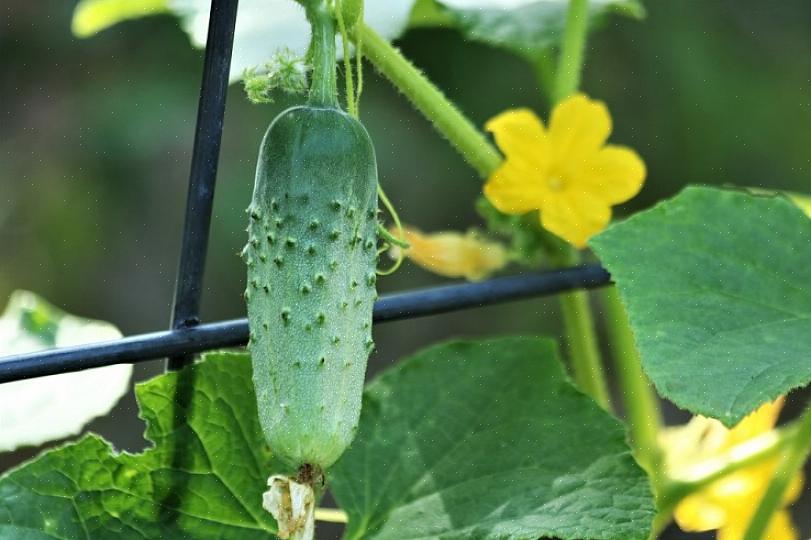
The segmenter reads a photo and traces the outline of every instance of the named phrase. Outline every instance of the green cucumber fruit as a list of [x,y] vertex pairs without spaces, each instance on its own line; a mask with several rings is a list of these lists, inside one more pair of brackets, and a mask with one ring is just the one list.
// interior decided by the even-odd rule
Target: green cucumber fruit
[[[376,297],[377,221],[377,170],[374,149],[364,126],[338,108],[334,84],[334,32],[322,16],[319,20],[333,36],[319,43],[332,43],[332,62],[327,49],[324,80],[317,80],[319,68],[316,64],[309,103],[283,111],[271,124],[261,144],[252,202],[249,208],[249,240],[243,252],[249,275],[246,292],[254,379],[261,423],[272,452],[292,466],[326,469],[336,461],[352,441],[358,423],[367,358],[373,346],[371,336],[372,308]],[[319,36],[314,23],[314,43]]]

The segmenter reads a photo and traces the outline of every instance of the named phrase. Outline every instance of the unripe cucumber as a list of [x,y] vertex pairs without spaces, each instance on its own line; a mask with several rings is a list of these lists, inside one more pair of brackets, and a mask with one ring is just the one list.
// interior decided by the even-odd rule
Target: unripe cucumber
[[373,346],[371,328],[376,276],[377,174],[374,150],[366,130],[359,122],[335,107],[301,106],[282,112],[269,127],[260,149],[252,203],[249,208],[249,240],[243,253],[248,269],[246,297],[251,335],[249,343],[261,425],[274,454],[296,468],[307,464],[324,470],[335,462],[351,442],[357,428],[367,357]]

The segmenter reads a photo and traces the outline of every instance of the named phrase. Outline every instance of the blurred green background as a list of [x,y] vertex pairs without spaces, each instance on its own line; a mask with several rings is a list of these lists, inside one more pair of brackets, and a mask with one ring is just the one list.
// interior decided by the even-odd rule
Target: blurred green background
[[[18,287],[33,290],[71,313],[115,322],[126,335],[167,328],[173,294],[202,61],[171,16],[154,17],[119,25],[85,41],[70,35],[71,2],[4,0],[0,24],[0,277],[0,304]],[[633,146],[644,157],[650,171],[641,195],[620,209],[620,214],[647,207],[689,183],[728,184],[811,192],[811,4],[805,0],[648,0],[646,21],[612,18],[591,37],[582,89],[607,103],[614,117],[613,142]],[[389,84],[367,69],[361,116],[376,143],[381,181],[406,222],[428,231],[481,225],[472,207],[482,182]],[[228,100],[203,302],[203,320],[243,317],[244,268],[236,254],[244,243],[245,209],[250,198],[258,143],[271,118],[290,102],[261,107],[249,104],[239,86],[232,86]],[[455,31],[422,29],[409,32],[398,44],[478,125],[508,107],[529,106],[546,115],[548,107],[528,66],[522,60],[480,45],[464,43]],[[440,339],[461,335],[559,332],[555,300],[538,299],[501,306],[380,326],[375,330],[378,348],[369,365],[372,374],[403,355]],[[144,445],[132,397],[91,426],[125,449],[136,450]],[[407,263],[396,275],[379,280],[382,293],[443,281]],[[143,379],[162,371],[160,361],[138,365],[135,378]],[[36,453],[34,448],[0,457],[0,469]],[[670,410],[669,415],[683,420],[685,414]],[[807,496],[795,508],[808,507]]]

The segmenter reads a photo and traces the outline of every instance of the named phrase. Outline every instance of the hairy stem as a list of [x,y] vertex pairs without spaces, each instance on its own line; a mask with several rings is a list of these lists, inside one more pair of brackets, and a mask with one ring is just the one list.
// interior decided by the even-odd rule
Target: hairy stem
[[338,108],[336,73],[335,23],[324,1],[311,1],[305,6],[307,18],[310,23],[312,32],[310,47],[308,53],[309,60],[312,66],[312,74],[308,101],[309,105]]
[[[559,294],[569,359],[576,385],[585,393],[591,397],[604,409],[610,410],[611,406],[596,336],[593,315],[589,302],[588,293],[582,289]],[[554,259],[557,267],[566,267],[577,265],[581,260],[579,252],[565,244],[562,254]]]
[[481,177],[486,178],[500,165],[502,158],[497,150],[466,116],[462,114],[432,82],[390,43],[365,24],[359,22],[352,31],[352,38],[355,42],[362,41],[366,58],[408,98],[412,103],[460,153],[466,161],[478,172]]
[[636,451],[637,458],[653,477],[657,477],[660,473],[661,451],[657,440],[661,422],[661,414],[658,402],[647,378],[643,372],[639,355],[626,312],[615,286],[611,286],[603,289],[606,328],[617,371],[618,380],[634,446]]
[[578,90],[584,59],[584,54],[588,25],[588,0],[570,0],[566,21],[566,26],[564,34],[554,87],[552,92],[553,102],[559,102]]

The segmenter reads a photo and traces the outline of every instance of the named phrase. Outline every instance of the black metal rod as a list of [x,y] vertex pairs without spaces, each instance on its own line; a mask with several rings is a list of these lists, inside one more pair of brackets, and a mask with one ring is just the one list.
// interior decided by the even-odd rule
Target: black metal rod
[[[213,0],[211,7],[192,157],[181,253],[177,276],[171,328],[178,330],[188,328],[199,324],[199,312],[213,201],[228,84],[238,0]],[[193,360],[191,355],[180,351],[175,355],[170,356],[167,362],[167,369],[173,370],[181,368]]]
[[[237,319],[172,330],[132,336],[113,341],[66,348],[48,350],[0,358],[0,383],[123,363],[132,363],[169,356],[174,357],[190,355],[211,349],[240,346],[247,343],[249,330],[247,319]],[[431,315],[525,298],[552,294],[578,288],[592,288],[609,284],[610,277],[607,271],[596,264],[560,270],[497,278],[477,283],[463,283],[383,296],[374,305],[374,322],[380,323]]]

